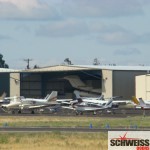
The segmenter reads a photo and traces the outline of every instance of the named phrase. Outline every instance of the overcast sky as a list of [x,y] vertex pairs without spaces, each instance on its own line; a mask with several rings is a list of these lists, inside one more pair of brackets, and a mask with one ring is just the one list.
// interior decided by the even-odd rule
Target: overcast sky
[[29,58],[33,60],[29,63],[31,67],[36,64],[41,67],[46,66],[63,64],[65,58],[70,58],[73,64],[81,65],[89,65],[93,63],[94,58],[97,58],[101,64],[133,65],[150,65],[150,0],[0,0],[0,53],[4,55],[4,59],[10,68],[19,69],[26,67],[26,62],[23,60]]

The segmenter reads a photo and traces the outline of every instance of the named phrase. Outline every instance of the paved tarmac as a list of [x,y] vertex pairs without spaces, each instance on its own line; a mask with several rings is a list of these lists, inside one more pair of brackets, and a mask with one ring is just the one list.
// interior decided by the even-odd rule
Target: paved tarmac
[[24,111],[20,114],[19,114],[16,112],[15,114],[9,113],[7,113],[0,109],[0,116],[62,116],[63,117],[67,116],[69,117],[74,116],[79,117],[83,116],[92,117],[111,117],[122,118],[130,116],[150,116],[150,110],[146,110],[146,111],[139,109],[129,108],[125,108],[123,109],[118,109],[114,111],[114,113],[111,112],[109,113],[105,111],[103,112],[97,112],[96,116],[95,114],[94,116],[92,112],[86,112],[82,114],[84,115],[76,115],[76,113],[72,110],[66,110],[62,109],[57,112],[43,111],[45,112],[35,112],[35,114],[31,114],[31,112],[29,111]]

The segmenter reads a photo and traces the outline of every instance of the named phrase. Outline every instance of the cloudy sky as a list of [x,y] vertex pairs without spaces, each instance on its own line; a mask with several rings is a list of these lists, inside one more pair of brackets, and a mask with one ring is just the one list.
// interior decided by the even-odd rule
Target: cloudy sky
[[133,65],[150,65],[150,0],[0,0],[0,53],[4,56],[3,58],[9,66],[11,68],[19,69],[27,67],[24,59],[32,59],[30,66],[32,67],[36,64],[41,67],[46,66],[63,64],[65,58],[69,58],[73,64],[78,64],[89,65],[93,63],[94,58],[97,58],[101,64]]

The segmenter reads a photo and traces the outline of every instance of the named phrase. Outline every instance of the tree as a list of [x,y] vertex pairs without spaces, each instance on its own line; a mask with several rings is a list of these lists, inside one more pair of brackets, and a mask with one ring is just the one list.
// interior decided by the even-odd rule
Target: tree
[[67,58],[63,61],[65,62],[69,65],[72,65],[71,60],[70,62],[69,58]]
[[4,55],[0,54],[0,68],[9,68],[8,64],[5,63],[5,60],[3,60],[3,56]]

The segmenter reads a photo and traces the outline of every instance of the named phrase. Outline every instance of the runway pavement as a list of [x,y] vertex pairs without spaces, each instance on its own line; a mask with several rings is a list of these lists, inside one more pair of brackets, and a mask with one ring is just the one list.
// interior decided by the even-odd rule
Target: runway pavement
[[113,112],[115,113],[107,113],[106,111],[104,112],[97,112],[96,116],[95,114],[94,116],[93,113],[87,112],[83,113],[83,115],[76,115],[76,113],[74,111],[70,110],[61,110],[57,112],[50,112],[46,111],[41,113],[42,112],[38,113],[40,112],[35,112],[35,114],[31,114],[31,112],[29,111],[24,111],[20,114],[19,114],[16,112],[15,114],[9,113],[7,113],[0,109],[0,116],[63,116],[61,117],[65,116],[72,117],[70,116],[75,116],[79,117],[83,116],[92,117],[116,117],[120,118],[120,117],[122,118],[130,116],[150,116],[150,110],[146,110],[145,113],[143,110],[131,108],[126,108],[124,109],[118,109]]

